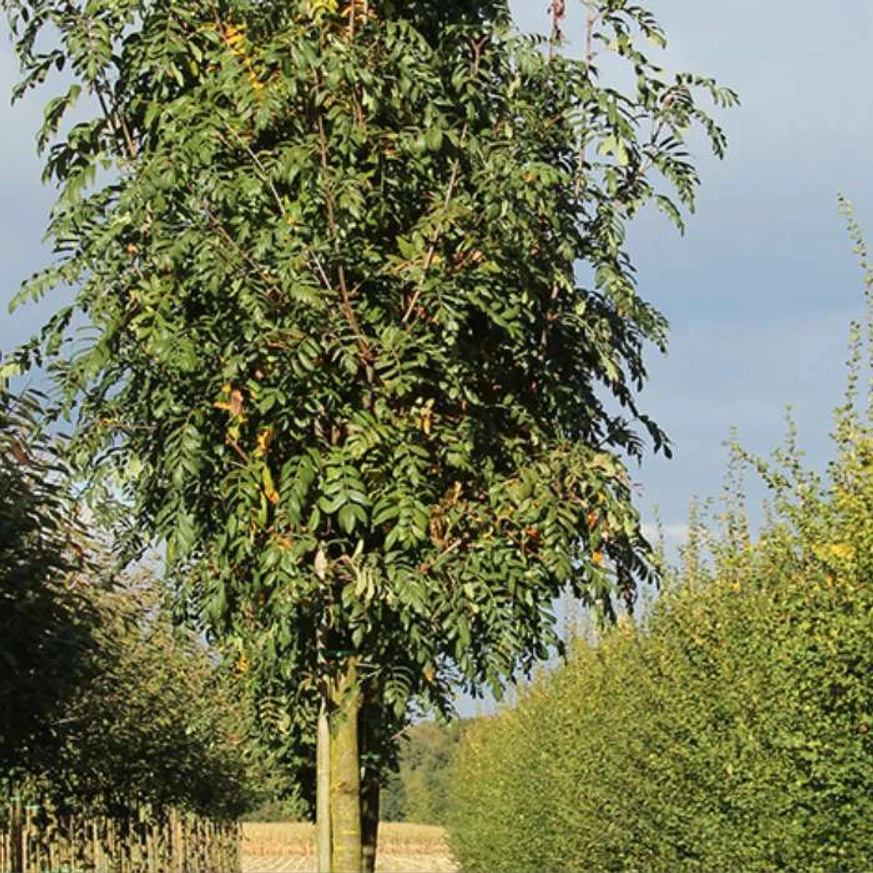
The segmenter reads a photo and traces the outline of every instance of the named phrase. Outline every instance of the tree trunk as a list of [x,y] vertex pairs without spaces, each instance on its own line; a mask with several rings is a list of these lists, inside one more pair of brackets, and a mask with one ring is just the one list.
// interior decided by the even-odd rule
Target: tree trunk
[[361,873],[375,873],[378,831],[380,812],[380,776],[379,757],[381,752],[380,721],[381,712],[380,689],[375,679],[366,685],[365,696],[361,712],[359,733],[361,745],[362,773],[361,798],[362,860]]
[[10,830],[11,868],[14,873],[24,870],[25,857],[24,848],[25,842],[23,803],[17,796],[12,801]]
[[357,671],[354,659],[350,659],[338,670],[334,684],[333,705],[330,721],[330,771],[331,803],[332,873],[360,873],[362,864],[361,825],[361,791],[360,752],[358,735],[361,694],[357,680]]
[[375,873],[380,805],[380,782],[378,769],[371,765],[365,765],[361,793],[361,804],[362,860],[361,873]]
[[316,765],[316,844],[318,873],[332,873],[331,868],[332,841],[331,836],[331,784],[330,773],[331,751],[331,736],[328,712],[327,690],[324,691],[322,697],[317,726]]

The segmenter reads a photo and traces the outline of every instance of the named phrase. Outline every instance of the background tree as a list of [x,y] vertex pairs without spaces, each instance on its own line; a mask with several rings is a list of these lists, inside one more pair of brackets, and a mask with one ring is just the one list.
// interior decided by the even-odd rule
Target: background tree
[[0,658],[0,786],[33,792],[39,799],[105,816],[125,812],[138,803],[164,810],[174,805],[214,817],[235,816],[256,798],[242,748],[240,705],[227,681],[223,681],[202,645],[190,633],[175,630],[161,606],[157,584],[141,570],[134,585],[113,580],[82,523],[60,439],[39,433],[40,397],[32,392],[17,397],[5,391],[0,398]]
[[192,632],[176,628],[161,603],[161,587],[144,570],[109,592],[91,596],[100,618],[97,634],[99,647],[93,658],[92,677],[78,686],[58,714],[53,743],[28,775],[55,802],[102,815],[122,815],[137,805],[147,805],[159,815],[173,808],[191,811],[211,819],[234,819],[255,804],[262,790],[257,763],[246,746],[245,713],[237,690],[214,662],[215,654],[208,651]]
[[[639,50],[640,37],[662,46],[664,37],[648,10],[617,0],[590,3],[583,58],[563,55],[556,30],[552,44],[510,32],[506,4],[200,0],[157,6],[138,0],[5,0],[24,70],[21,92],[41,82],[53,65],[68,65],[77,84],[48,104],[39,143],[48,150],[46,174],[61,190],[49,227],[59,261],[25,287],[22,298],[71,284],[76,302],[56,316],[24,361],[51,359],[65,410],[76,417],[75,445],[82,468],[123,494],[129,505],[128,555],[162,539],[183,600],[212,631],[276,659],[277,669],[330,718],[319,769],[331,774],[334,868],[359,870],[360,756],[380,740],[364,730],[403,720],[411,696],[448,709],[453,685],[496,690],[559,643],[551,603],[564,589],[611,612],[616,592],[630,605],[637,580],[651,575],[624,462],[643,453],[638,425],[663,449],[663,432],[636,409],[635,394],[645,379],[643,346],[664,343],[666,321],[637,295],[624,232],[626,221],[652,199],[681,227],[680,206],[692,207],[698,178],[683,145],[689,127],[699,123],[721,155],[723,133],[695,101],[701,91],[726,106],[735,95],[691,74],[668,77]],[[627,89],[601,81],[597,64],[603,54],[618,55],[634,73]],[[64,114],[84,91],[97,107],[90,119],[63,129]],[[73,312],[83,314],[94,332],[72,343],[68,329]],[[363,781],[371,821],[377,778]]]
[[446,821],[449,801],[452,761],[462,732],[469,728],[470,720],[456,720],[446,725],[433,721],[421,721],[408,727],[404,733],[399,750],[397,772],[391,773],[385,783],[385,800],[383,806],[383,819],[389,821],[406,821],[423,824],[443,825]]
[[55,444],[38,435],[39,397],[31,393],[15,397],[0,386],[0,665],[0,772],[27,765],[40,755],[53,734],[58,710],[91,671],[91,655],[96,645],[94,634],[98,618],[90,600],[76,582],[75,571],[82,569],[84,534],[66,490],[68,474]]

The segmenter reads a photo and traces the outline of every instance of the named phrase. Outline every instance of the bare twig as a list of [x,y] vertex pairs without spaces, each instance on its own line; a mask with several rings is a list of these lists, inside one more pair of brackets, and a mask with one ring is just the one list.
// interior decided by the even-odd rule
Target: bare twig
[[540,357],[544,360],[546,355],[549,333],[553,319],[552,310],[560,294],[560,287],[558,282],[554,282],[549,300],[544,315],[544,321],[540,339]]
[[553,0],[550,6],[550,10],[552,17],[552,29],[549,47],[549,58],[553,59],[555,47],[561,43],[563,39],[563,33],[561,27],[562,22],[566,15],[566,5],[565,0]]
[[421,572],[424,574],[428,573],[441,563],[446,558],[464,544],[463,540],[459,539],[454,541],[441,552],[432,562],[422,565]]
[[266,271],[256,262],[251,257],[239,244],[219,219],[215,215],[207,201],[198,195],[194,189],[187,185],[186,189],[196,198],[207,219],[211,225],[245,263],[251,267],[263,281],[269,285],[268,292],[276,295],[281,296],[281,291]]
[[249,457],[239,444],[230,434],[226,434],[225,438],[227,443],[236,453],[247,466],[250,462]]
[[[403,323],[407,323],[414,312],[418,301],[423,290],[424,279],[433,262],[436,254],[436,250],[444,230],[438,226],[434,231],[426,255],[421,277],[418,286],[413,294],[403,318]],[[460,172],[460,158],[455,158],[452,171],[443,204],[443,212],[447,211],[454,193]],[[466,121],[462,131],[461,144],[463,146],[470,125]]]
[[[91,82],[91,90],[97,98],[103,114],[110,126],[114,137],[121,141],[128,158],[132,161],[137,157],[137,148],[121,110],[105,70],[101,68],[99,82]],[[72,2],[67,2],[67,11],[73,18],[77,19],[90,45],[94,43],[87,19]]]
[[[593,0],[586,0],[587,12],[585,34],[585,53],[586,75],[590,76],[593,62],[597,53],[594,46],[595,27],[603,15],[597,12]],[[579,150],[575,195],[577,200],[581,195],[585,179],[585,168],[587,160],[587,143],[584,131]]]

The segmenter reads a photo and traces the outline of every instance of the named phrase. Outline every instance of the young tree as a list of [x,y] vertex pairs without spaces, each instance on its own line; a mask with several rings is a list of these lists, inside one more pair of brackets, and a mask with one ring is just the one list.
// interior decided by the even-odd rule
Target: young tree
[[[453,684],[496,690],[558,643],[551,603],[564,590],[610,610],[616,592],[631,603],[636,582],[651,572],[624,462],[644,451],[637,424],[665,451],[666,437],[636,406],[646,342],[664,345],[666,321],[637,295],[624,232],[627,220],[652,199],[681,227],[680,206],[693,207],[697,177],[683,146],[688,128],[699,123],[721,155],[723,133],[695,101],[701,90],[723,106],[736,98],[706,78],[666,75],[637,48],[643,38],[662,46],[664,36],[647,10],[620,0],[590,2],[583,58],[561,52],[558,3],[552,41],[512,34],[506,2],[353,0],[190,0],[166,5],[133,0],[5,0],[29,89],[57,65],[70,67],[77,83],[49,103],[39,145],[47,150],[46,174],[61,190],[49,227],[59,261],[25,286],[23,298],[69,284],[76,294],[24,357],[26,363],[50,356],[84,469],[129,500],[128,554],[156,538],[167,542],[168,562],[188,607],[217,633],[254,650],[322,710],[319,768],[330,775],[331,805],[319,804],[321,823],[331,822],[332,869],[360,869],[360,737],[404,714],[411,696],[448,708]],[[608,53],[627,61],[635,83],[626,90],[601,81],[597,64]],[[92,117],[65,129],[64,114],[83,92],[91,96]],[[72,313],[86,318],[91,334],[72,340]]]

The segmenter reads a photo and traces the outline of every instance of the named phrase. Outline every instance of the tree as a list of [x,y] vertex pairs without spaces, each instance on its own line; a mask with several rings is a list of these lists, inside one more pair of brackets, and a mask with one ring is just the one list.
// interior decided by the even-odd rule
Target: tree
[[[108,590],[83,574],[75,579],[81,594],[79,604],[94,620],[84,667],[75,671],[63,698],[54,698],[37,745],[27,743],[0,776],[0,789],[8,788],[60,810],[69,809],[94,815],[124,818],[138,807],[148,806],[157,817],[173,809],[184,809],[212,819],[234,819],[257,801],[261,787],[244,744],[242,707],[229,682],[223,677],[208,652],[192,633],[175,628],[157,600],[158,588],[140,578],[136,586],[120,584]],[[7,701],[12,713],[30,701],[19,690]],[[37,675],[31,683],[39,687]]]
[[158,816],[172,809],[184,809],[212,819],[235,819],[255,802],[260,788],[244,744],[244,711],[232,684],[214,662],[213,654],[189,631],[175,627],[161,602],[161,585],[145,570],[121,582],[110,592],[90,593],[100,621],[91,677],[76,688],[58,714],[53,743],[29,775],[55,803],[102,815],[126,815],[135,805],[148,805]]
[[404,733],[399,753],[398,771],[390,775],[385,784],[385,801],[383,805],[383,819],[389,821],[407,821],[422,824],[444,825],[447,813],[451,775],[451,763],[462,732],[468,728],[469,722],[456,720],[446,725],[433,721],[422,721],[408,727]]
[[[625,465],[644,451],[638,425],[665,451],[667,438],[636,406],[646,342],[664,345],[665,319],[638,296],[625,241],[625,223],[651,199],[681,227],[680,207],[692,207],[698,178],[683,145],[689,127],[700,124],[720,156],[724,134],[695,101],[701,91],[726,106],[736,98],[707,79],[682,73],[670,79],[638,50],[640,36],[662,46],[663,34],[647,10],[620,0],[590,3],[583,59],[561,52],[558,13],[552,42],[511,33],[506,3],[307,0],[151,3],[140,0],[5,0],[24,70],[21,92],[41,82],[54,64],[70,66],[77,83],[49,103],[39,145],[47,149],[46,176],[61,188],[49,227],[59,262],[26,285],[22,298],[70,284],[77,295],[21,357],[24,364],[51,358],[84,470],[126,496],[130,509],[125,541],[131,556],[154,538],[163,540],[184,602],[215,633],[253,648],[321,712],[319,770],[331,774],[331,813],[320,803],[319,819],[333,822],[333,869],[359,870],[360,795],[373,818],[376,777],[358,781],[360,746],[386,748],[384,726],[404,717],[411,696],[448,709],[453,684],[496,690],[559,643],[550,606],[563,589],[611,612],[616,592],[631,604],[637,580],[652,575]],[[601,81],[595,61],[610,52],[628,63],[636,83],[625,91]],[[85,92],[95,101],[91,119],[63,128],[65,112]],[[93,331],[88,339],[68,343],[72,313],[84,314]]]
[[240,737],[233,741],[231,721],[240,710],[199,641],[173,628],[160,606],[157,587],[140,572],[135,587],[111,578],[81,520],[64,457],[63,440],[39,433],[41,397],[32,392],[16,396],[4,391],[0,398],[0,659],[0,785],[36,791],[41,799],[105,815],[129,809],[132,803],[151,803],[157,810],[179,805],[213,817],[238,814],[253,794],[240,755]]
[[58,710],[91,671],[91,656],[96,647],[95,630],[99,618],[82,588],[70,582],[82,565],[84,535],[66,491],[67,473],[57,445],[38,435],[39,396],[31,393],[16,397],[0,387],[0,665],[0,772],[25,767],[40,757],[53,732]]

